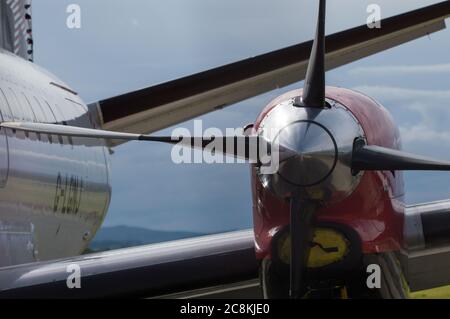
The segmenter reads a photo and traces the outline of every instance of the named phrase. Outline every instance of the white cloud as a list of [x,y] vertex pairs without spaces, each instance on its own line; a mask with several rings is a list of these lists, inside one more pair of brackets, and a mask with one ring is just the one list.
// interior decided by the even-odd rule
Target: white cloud
[[421,124],[413,126],[409,127],[400,127],[400,130],[403,142],[406,144],[411,143],[415,143],[432,142],[438,145],[443,145],[440,143],[446,143],[446,145],[450,145],[450,131],[440,131],[433,129],[428,126]]
[[402,140],[406,149],[413,150],[425,150],[428,152],[434,149],[439,150],[439,153],[447,155],[450,151],[450,131],[448,125],[450,118],[450,90],[435,90],[413,89],[397,87],[377,86],[359,86],[353,88],[379,100],[387,107],[391,110],[399,124]]
[[361,92],[378,100],[393,113],[400,125],[411,120],[411,116],[419,117],[419,123],[430,127],[447,129],[450,118],[450,90],[435,90],[413,89],[396,87],[378,86],[357,86],[352,89]]
[[438,99],[446,100],[450,99],[450,90],[435,90],[413,89],[396,87],[380,86],[358,86],[353,88],[354,90],[362,92],[368,95],[380,100],[397,101],[401,100],[404,101],[419,100],[423,100],[428,101],[430,105]]
[[395,75],[401,76],[410,75],[424,75],[429,74],[433,75],[440,74],[450,74],[450,63],[448,64],[419,65],[400,65],[396,66],[392,65],[386,66],[371,66],[354,68],[348,72],[350,75],[359,76],[388,76]]

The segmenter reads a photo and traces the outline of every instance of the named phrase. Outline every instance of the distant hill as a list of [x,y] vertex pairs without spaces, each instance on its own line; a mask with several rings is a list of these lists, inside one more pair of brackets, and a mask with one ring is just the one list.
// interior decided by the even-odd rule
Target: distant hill
[[183,239],[205,235],[207,234],[178,231],[162,231],[150,230],[145,228],[124,226],[116,226],[112,227],[104,227],[99,230],[89,247],[89,251],[100,251],[123,248],[141,245],[158,243],[172,240]]

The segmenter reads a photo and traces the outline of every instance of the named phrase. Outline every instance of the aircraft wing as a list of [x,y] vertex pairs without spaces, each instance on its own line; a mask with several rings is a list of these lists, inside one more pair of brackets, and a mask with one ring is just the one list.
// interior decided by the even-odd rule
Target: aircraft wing
[[450,223],[450,199],[440,201],[427,203],[415,204],[406,208],[405,221],[405,236],[408,243],[408,251],[407,262],[403,263],[407,267],[404,267],[405,274],[408,280],[411,291],[425,290],[450,285],[450,248],[448,238],[448,226]]
[[[303,43],[247,59],[189,76],[110,98],[91,104],[90,108],[96,112],[102,129],[121,132],[140,133],[150,133],[225,107],[229,105],[284,86],[303,80],[313,41]],[[382,20],[380,29],[371,29],[364,25],[327,36],[326,43],[326,70],[332,69],[424,36],[445,28],[445,20],[450,14],[450,1],[445,1],[434,5]]]
[[[255,255],[253,230],[245,230],[176,241],[97,253],[61,260],[34,263],[4,268],[0,268],[0,298],[92,298],[115,297],[141,297],[146,298],[177,293],[195,289],[204,289],[223,290],[225,284],[231,289],[251,288],[258,285],[256,281],[258,267]],[[70,275],[74,274],[78,266],[80,277],[80,288],[69,288],[66,281],[77,282]],[[209,295],[205,291],[201,295]]]

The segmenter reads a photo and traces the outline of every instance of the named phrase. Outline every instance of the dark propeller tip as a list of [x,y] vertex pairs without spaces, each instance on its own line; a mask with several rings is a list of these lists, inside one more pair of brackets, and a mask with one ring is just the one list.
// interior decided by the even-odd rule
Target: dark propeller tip
[[326,7],[326,0],[320,0],[319,9],[319,13],[316,34],[311,53],[304,85],[303,96],[296,105],[301,106],[322,108],[326,108],[325,95],[325,29]]
[[372,145],[367,145],[363,139],[357,139],[354,144],[351,167],[354,174],[356,174],[361,171],[401,171],[412,170],[435,171],[450,171],[450,162],[440,161],[417,155],[408,153],[398,150]]

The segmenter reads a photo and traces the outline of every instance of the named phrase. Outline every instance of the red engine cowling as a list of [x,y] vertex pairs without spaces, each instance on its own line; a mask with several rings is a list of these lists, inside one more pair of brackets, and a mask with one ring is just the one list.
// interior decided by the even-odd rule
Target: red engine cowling
[[[393,251],[399,250],[404,246],[403,235],[404,206],[403,201],[404,190],[402,172],[380,171],[382,172],[367,172],[363,173],[356,188],[346,197],[340,201],[325,206],[318,211],[318,223],[326,222],[344,226],[353,230],[360,238],[362,253],[371,253]],[[398,129],[388,111],[372,99],[360,93],[346,89],[327,87],[326,92],[327,99],[334,101],[345,107],[356,118],[363,130],[368,144],[397,149],[401,147]],[[289,224],[289,201],[276,196],[262,184],[257,172],[257,168],[254,164],[251,169],[254,225],[256,249],[258,259],[268,258],[272,257],[272,239]],[[302,95],[302,90],[294,90],[277,98],[268,105],[259,116],[253,129],[256,133],[268,116],[272,112],[285,101]]]

